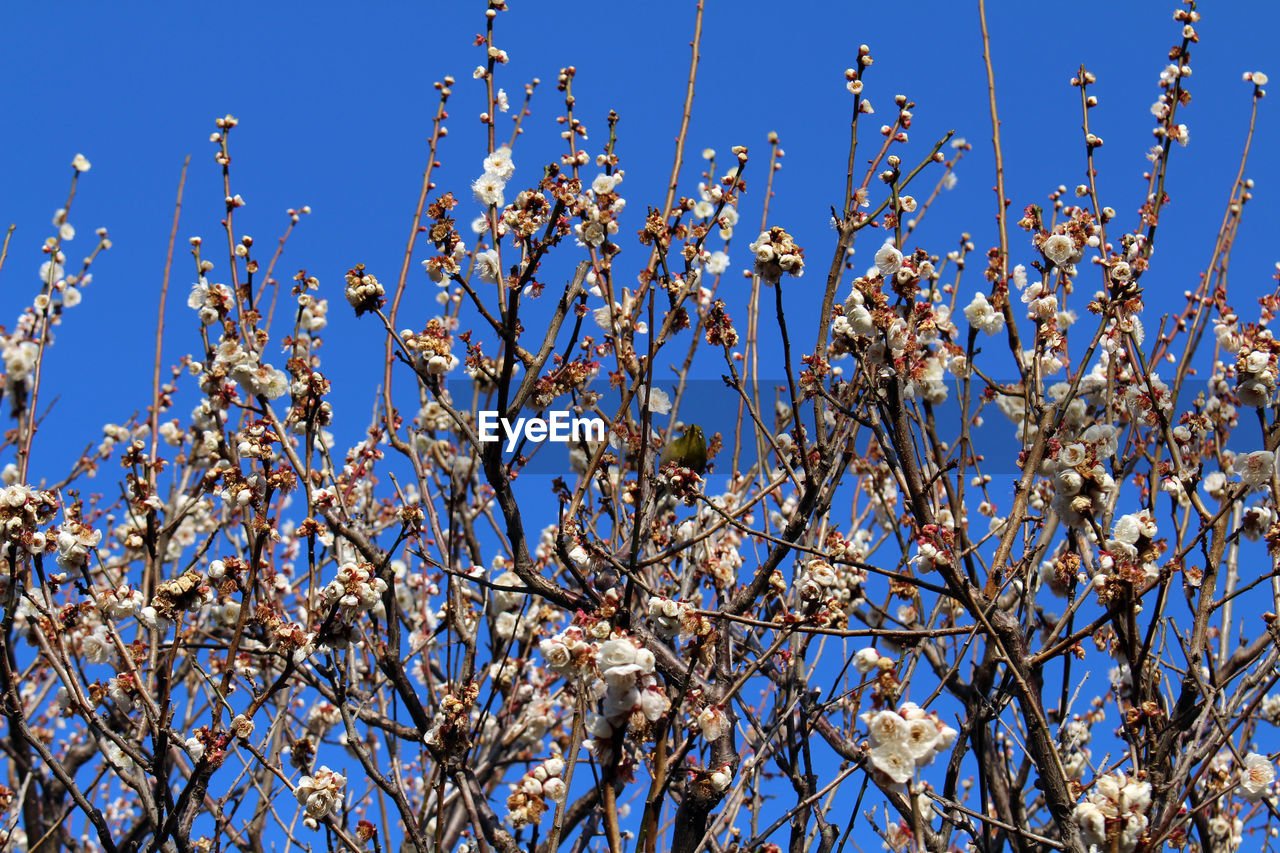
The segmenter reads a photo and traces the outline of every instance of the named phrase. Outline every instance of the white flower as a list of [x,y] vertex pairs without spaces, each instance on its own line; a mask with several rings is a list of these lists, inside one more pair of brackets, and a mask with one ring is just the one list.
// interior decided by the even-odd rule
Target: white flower
[[1267,406],[1275,388],[1262,378],[1248,378],[1240,381],[1236,389],[1237,395],[1241,404],[1248,407],[1261,408]]
[[114,590],[109,590],[100,597],[99,606],[103,613],[109,618],[118,620],[132,617],[145,604],[145,597],[141,591],[134,590],[125,584]]
[[757,264],[767,264],[775,259],[776,254],[770,242],[768,232],[763,232],[755,242],[749,244],[749,247],[756,255]]
[[457,357],[452,355],[445,356],[439,355],[434,355],[427,359],[426,366],[428,372],[434,375],[441,375],[454,369],[458,363]]
[[916,703],[908,701],[899,707],[898,712],[901,717],[908,722],[924,719],[928,717],[928,712],[918,706]]
[[908,782],[913,774],[916,762],[905,744],[898,742],[882,742],[873,747],[869,753],[873,766],[891,779],[894,783],[901,784]]
[[994,310],[983,293],[978,292],[964,311],[966,318],[972,326],[990,335],[995,335],[1004,329],[1005,321],[1002,314]]
[[892,240],[887,240],[875,255],[875,263],[877,268],[885,278],[895,275],[901,267],[903,255],[893,244]]
[[648,403],[650,411],[656,414],[665,415],[670,413],[672,404],[669,395],[664,391],[655,387],[650,387],[649,392]]
[[1227,482],[1226,475],[1219,471],[1213,471],[1204,477],[1202,483],[1202,487],[1210,496],[1220,500],[1226,497],[1227,493]]
[[42,283],[47,284],[63,279],[65,275],[65,270],[62,264],[56,262],[51,260],[46,260],[39,268],[38,274]]
[[131,774],[136,768],[136,763],[115,741],[105,740],[102,743],[102,753],[116,770]]
[[240,739],[248,739],[254,731],[255,725],[251,719],[244,714],[238,714],[233,719],[230,727],[233,734]]
[[73,569],[86,563],[89,551],[97,546],[101,540],[101,533],[73,519],[64,524],[57,537],[58,556],[57,561],[59,566],[66,569]]
[[1114,539],[1128,545],[1135,545],[1142,531],[1142,526],[1137,514],[1126,514],[1117,519],[1114,526],[1113,535]]
[[939,733],[937,727],[933,721],[926,718],[912,720],[906,723],[906,731],[905,746],[915,761],[919,764],[927,763],[933,756]]
[[1016,288],[1020,290],[1026,286],[1027,282],[1026,268],[1025,265],[1019,264],[1013,269],[1012,274],[1013,282]]
[[567,793],[567,787],[563,779],[559,778],[550,778],[542,783],[542,793],[548,799],[555,803],[563,802]]
[[[610,667],[602,672],[609,692],[614,693],[623,693],[636,686],[637,681],[641,668],[638,664],[632,663]],[[638,696],[633,698],[632,703],[638,700]]]
[[1058,302],[1056,296],[1049,294],[1033,300],[1029,303],[1028,318],[1042,321],[1043,322],[1055,318],[1058,312]]
[[907,736],[906,722],[896,711],[884,710],[871,715],[865,715],[868,726],[869,734],[873,743],[904,743]]
[[640,709],[648,721],[655,722],[670,709],[671,705],[670,701],[662,689],[655,685],[640,691]]
[[878,669],[878,663],[881,656],[877,650],[871,646],[860,650],[854,655],[853,662],[854,667],[859,673],[864,675]]
[[712,253],[704,265],[706,272],[711,275],[718,275],[724,273],[729,264],[729,257],[724,251],[717,251]]
[[855,334],[866,336],[870,336],[875,330],[874,317],[864,305],[857,305],[853,309],[848,318],[849,323],[852,330]]
[[833,567],[828,563],[824,561],[815,559],[810,561],[806,567],[806,573],[809,578],[822,587],[827,588],[834,586],[839,579]]
[[1062,267],[1069,262],[1075,251],[1074,243],[1071,238],[1064,234],[1054,234],[1045,240],[1041,247],[1042,251],[1048,259],[1056,265]]
[[518,574],[508,570],[501,573],[494,580],[495,585],[501,588],[495,589],[491,600],[495,609],[499,611],[507,611],[519,609],[525,600],[525,594],[518,590],[524,586]]
[[73,159],[72,163],[73,167],[76,171],[81,173],[89,171],[91,167],[90,162],[85,158],[83,154],[77,153]]
[[[894,853],[901,853],[909,848],[914,837],[904,820],[896,823],[887,823],[884,834],[885,840],[881,847]],[[931,815],[930,801],[927,795],[922,795],[919,801],[922,806],[920,810],[922,814]]]
[[563,670],[570,664],[572,657],[568,647],[559,641],[549,639],[541,641],[539,648],[548,666],[556,670]]
[[1130,809],[1141,812],[1147,811],[1151,803],[1151,788],[1150,783],[1129,779],[1121,789],[1121,802]]
[[346,778],[323,765],[313,776],[304,776],[300,778],[294,792],[297,800],[304,807],[307,816],[317,821],[329,814],[340,804],[341,792],[346,782]]
[[1271,480],[1275,468],[1276,454],[1272,452],[1263,450],[1241,455],[1237,455],[1233,463],[1233,471],[1240,476],[1244,483],[1253,487],[1263,486]]
[[92,634],[84,637],[82,644],[85,660],[92,664],[102,664],[111,662],[115,657],[116,651],[109,634],[105,626],[99,625],[94,630]]
[[1243,796],[1251,802],[1256,802],[1266,795],[1275,779],[1275,770],[1273,765],[1265,756],[1255,753],[1250,753],[1246,756],[1241,773],[1240,787]]
[[472,188],[478,201],[487,206],[503,207],[505,203],[504,197],[505,181],[487,172],[475,181]]
[[497,636],[502,639],[510,639],[515,636],[518,625],[519,618],[517,613],[509,611],[504,611],[498,615],[495,621],[494,630]]
[[310,707],[306,720],[306,727],[308,731],[321,737],[325,735],[335,726],[342,722],[340,708],[326,701],[322,701]]
[[512,176],[515,169],[510,148],[504,145],[498,148],[484,160],[484,168],[485,174],[495,177],[505,184]]
[[1074,467],[1081,464],[1085,461],[1086,449],[1082,443],[1078,442],[1074,442],[1061,448],[1058,455],[1058,461],[1065,466],[1070,467]]
[[1243,370],[1249,373],[1254,374],[1263,372],[1268,366],[1270,359],[1269,353],[1261,350],[1253,350],[1243,357]]
[[484,251],[478,252],[475,257],[477,271],[482,281],[492,284],[498,283],[502,277],[501,267],[497,250],[491,249]]
[[1106,819],[1100,807],[1092,802],[1084,802],[1076,806],[1073,812],[1072,817],[1084,836],[1084,841],[1089,844],[1098,845],[1105,843],[1106,835],[1105,823]]
[[725,733],[729,725],[729,720],[724,711],[714,706],[708,706],[696,717],[696,722],[704,738],[708,741],[714,741]]
[[620,666],[625,666],[636,662],[637,650],[631,640],[624,638],[617,638],[609,641],[602,645],[597,655],[598,664],[602,670]]
[[608,194],[612,192],[617,182],[615,176],[601,173],[593,181],[591,187],[594,194],[598,196]]
[[612,719],[629,716],[640,703],[640,693],[634,686],[616,685],[611,685],[604,698],[603,709],[606,717]]

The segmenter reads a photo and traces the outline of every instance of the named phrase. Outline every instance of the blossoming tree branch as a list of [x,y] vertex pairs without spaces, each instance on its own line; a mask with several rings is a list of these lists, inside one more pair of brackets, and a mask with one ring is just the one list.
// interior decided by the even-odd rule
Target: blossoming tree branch
[[[32,851],[284,850],[677,853],[777,850],[1045,851],[1261,850],[1278,823],[1269,725],[1280,720],[1280,598],[1274,293],[1256,303],[1227,291],[1226,269],[1253,187],[1244,174],[1265,74],[1245,74],[1250,136],[1201,277],[1161,269],[1154,253],[1168,211],[1165,181],[1187,141],[1195,4],[1177,8],[1165,70],[1152,82],[1155,138],[1139,195],[1100,196],[1093,156],[1104,140],[1089,123],[1103,86],[1080,67],[1080,185],[1038,198],[1004,186],[995,79],[983,28],[997,169],[996,240],[943,250],[912,239],[922,216],[945,205],[970,143],[910,139],[914,104],[875,78],[870,48],[857,48],[848,72],[849,172],[832,176],[834,234],[798,234],[769,214],[783,153],[775,133],[765,147],[703,152],[702,181],[687,187],[682,170],[700,48],[701,4],[670,184],[627,206],[616,113],[589,137],[566,66],[555,83],[562,138],[544,150],[521,136],[537,81],[511,111],[499,32],[504,0],[490,0],[477,69],[487,150],[452,151],[447,134],[454,78],[441,81],[426,171],[403,258],[353,258],[348,271],[276,272],[300,208],[271,252],[245,233],[246,201],[231,165],[238,120],[220,117],[210,140],[226,208],[174,215],[174,239],[196,219],[222,220],[211,239],[189,238],[190,262],[171,246],[163,283],[186,282],[187,322],[157,329],[154,395],[54,478],[55,449],[36,441],[55,329],[84,322],[77,308],[112,243],[100,229],[83,264],[71,263],[77,192],[93,192],[89,160],[76,156],[68,199],[55,215],[34,300],[3,338],[4,390],[12,417],[0,502],[1,848]],[[360,400],[334,393],[322,357],[331,299],[386,349]],[[1192,280],[1182,309],[1162,318],[1144,312],[1144,286]],[[685,418],[710,377],[730,417],[723,427]],[[435,182],[443,160],[468,164],[475,182],[448,192]],[[26,247],[5,242],[4,276],[21,285]],[[355,446],[338,447],[332,426],[369,425]],[[422,291],[437,296],[432,317],[400,310]],[[545,458],[560,460],[554,478],[534,471]],[[163,347],[189,353],[164,370]]]

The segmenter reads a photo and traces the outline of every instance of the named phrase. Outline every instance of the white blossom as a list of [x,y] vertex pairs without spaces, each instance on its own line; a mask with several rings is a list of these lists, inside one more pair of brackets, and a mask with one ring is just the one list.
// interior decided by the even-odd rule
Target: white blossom
[[875,254],[875,264],[881,275],[887,278],[896,274],[901,267],[903,259],[902,252],[897,249],[891,240],[887,240]]
[[1272,452],[1263,450],[1245,454],[1237,455],[1233,463],[1233,470],[1247,486],[1260,487],[1270,482],[1275,469],[1276,454]]
[[1256,753],[1249,753],[1246,757],[1240,772],[1240,789],[1243,796],[1251,802],[1257,802],[1270,792],[1271,787],[1275,779],[1275,770],[1273,764],[1263,755]]

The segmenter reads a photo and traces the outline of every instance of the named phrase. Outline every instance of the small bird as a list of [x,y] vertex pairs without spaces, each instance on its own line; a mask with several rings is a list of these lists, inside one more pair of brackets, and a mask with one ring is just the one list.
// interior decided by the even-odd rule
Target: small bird
[[[687,427],[682,435],[668,442],[659,457],[658,470],[661,474],[671,468],[684,468],[700,476],[707,470],[708,452],[706,439],[700,427],[695,424]],[[666,477],[659,477],[639,513],[637,526],[646,537],[660,508],[667,505],[671,494]]]
[[706,470],[708,458],[707,442],[700,426],[694,424],[689,426],[681,436],[667,443],[660,456],[658,465],[659,471],[672,465],[688,469],[701,476]]

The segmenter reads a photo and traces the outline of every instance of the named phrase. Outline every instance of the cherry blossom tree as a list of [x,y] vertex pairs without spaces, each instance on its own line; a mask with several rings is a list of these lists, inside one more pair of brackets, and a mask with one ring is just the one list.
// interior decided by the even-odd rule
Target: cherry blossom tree
[[[611,113],[604,145],[590,150],[567,66],[555,82],[563,137],[546,163],[520,135],[536,86],[513,111],[503,88],[502,0],[490,0],[481,49],[486,151],[447,149],[452,77],[441,80],[426,170],[403,258],[353,261],[338,300],[332,272],[276,273],[291,230],[310,209],[290,210],[286,235],[270,253],[236,227],[244,201],[230,165],[238,120],[217,118],[211,144],[226,208],[184,215],[219,223],[216,240],[189,239],[189,265],[177,254],[183,168],[159,312],[173,280],[191,308],[184,328],[157,326],[153,397],[140,414],[111,423],[58,481],[33,478],[30,461],[45,398],[40,369],[112,242],[102,229],[82,265],[69,264],[77,190],[92,191],[89,160],[77,154],[31,304],[3,336],[4,390],[13,416],[0,495],[0,694],[5,772],[0,846],[7,850],[188,851],[280,849],[689,853],[769,850],[1030,851],[1264,850],[1278,824],[1269,726],[1280,724],[1280,610],[1275,293],[1257,301],[1227,292],[1227,264],[1253,188],[1245,170],[1265,74],[1245,74],[1249,132],[1209,263],[1177,312],[1158,318],[1143,310],[1157,241],[1167,209],[1166,178],[1188,138],[1190,56],[1200,12],[1178,7],[1166,69],[1154,83],[1154,133],[1140,200],[1101,197],[1095,178],[1097,80],[1078,69],[1083,184],[1039,204],[1005,186],[991,46],[981,17],[996,165],[998,243],[943,250],[912,239],[922,216],[945,203],[970,142],[909,139],[914,103],[880,94],[866,45],[846,73],[850,164],[830,235],[793,232],[768,210],[783,151],[775,133],[760,150],[706,151],[697,187],[679,181],[699,59],[701,2],[671,182],[635,211]],[[372,399],[334,395],[322,359],[331,300],[385,347],[385,364],[370,365]],[[607,434],[562,443],[483,441],[480,411],[510,422],[559,410],[605,423]],[[663,454],[708,385],[733,414],[732,429],[707,431],[705,454]],[[476,164],[471,186],[436,187],[443,159]],[[437,313],[409,327],[406,292],[436,293]],[[363,440],[342,449],[330,427],[367,419]],[[162,341],[190,352],[166,369]],[[558,476],[537,476],[535,466],[553,456]],[[855,243],[874,265],[855,268]]]

